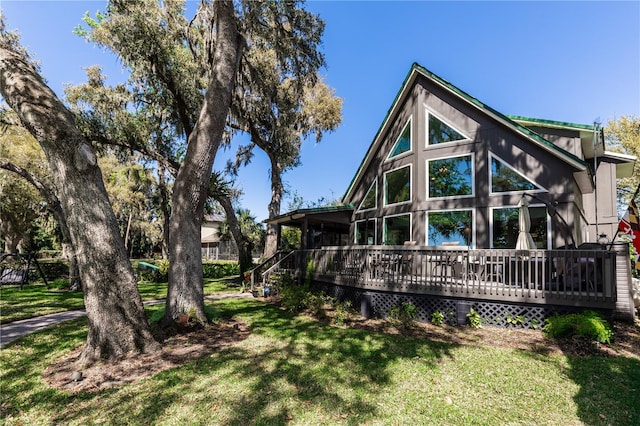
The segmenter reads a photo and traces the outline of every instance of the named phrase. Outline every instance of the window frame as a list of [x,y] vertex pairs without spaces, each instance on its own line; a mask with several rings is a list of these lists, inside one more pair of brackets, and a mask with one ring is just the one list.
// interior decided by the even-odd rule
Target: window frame
[[[357,211],[358,213],[363,212],[371,211],[377,209],[378,191],[378,182],[377,175],[374,180],[366,192],[359,206]],[[375,192],[374,205],[373,207],[365,208],[362,207],[367,196],[371,191],[374,186],[375,186]]]
[[[402,129],[400,133],[395,140],[390,149],[385,161],[391,161],[399,159],[404,157],[413,153],[413,133],[412,116],[410,116],[401,129]],[[393,150],[400,140],[405,131],[408,126],[409,128],[409,150],[403,152],[392,156]]]
[[[383,186],[384,190],[383,197],[383,203],[384,207],[393,206],[411,203],[413,199],[413,166],[412,162],[407,164],[404,164],[396,168],[387,171],[383,173]],[[392,203],[388,203],[387,177],[387,175],[396,171],[403,169],[404,168],[409,168],[409,198],[410,199]]]
[[[382,241],[382,245],[386,245],[387,235],[387,219],[396,217],[405,216],[409,216],[409,240],[405,241],[412,241],[413,229],[413,216],[412,212],[405,212],[401,213],[383,216],[382,219],[383,223],[382,232],[383,236]],[[405,243],[403,242],[398,245],[403,245]],[[392,244],[397,245],[399,244]]]
[[[450,156],[430,158],[425,161],[425,180],[426,200],[438,200],[456,198],[475,198],[475,178],[476,174],[475,159],[475,153],[473,152],[466,153]],[[471,178],[471,194],[461,195],[453,195],[439,196],[435,197],[430,195],[429,169],[429,165],[431,161],[447,160],[457,158],[466,157],[470,156],[471,170],[470,174]]]
[[[453,209],[441,209],[431,210],[425,211],[425,233],[424,237],[425,245],[430,246],[429,237],[429,215],[432,213],[457,212],[471,212],[471,237],[470,241],[468,245],[469,248],[474,248],[476,244],[476,234],[477,230],[476,221],[476,208],[455,208]],[[435,244],[430,245],[435,247]]]
[[[459,130],[458,127],[453,125],[447,120],[427,107],[425,107],[425,148],[429,148],[445,146],[458,143],[471,141],[471,138],[464,132]],[[463,138],[462,139],[434,144],[430,144],[429,117],[432,116],[440,121],[460,134]]]
[[[529,178],[506,161],[502,158],[494,153],[489,151],[488,154],[488,163],[489,175],[488,182],[489,196],[500,195],[518,194],[527,193],[535,193],[548,192],[547,190],[536,182]],[[521,190],[506,191],[502,192],[497,192],[493,190],[493,172],[492,163],[494,159],[501,163],[507,167],[522,178],[536,187],[535,189]]]
[[[355,245],[376,245],[377,243],[377,222],[378,218],[374,217],[373,218],[369,218],[357,220],[353,223],[355,223],[354,232],[354,240],[353,240]],[[373,234],[374,240],[372,244],[364,243],[366,244],[358,244],[358,224],[364,222],[373,222]]]

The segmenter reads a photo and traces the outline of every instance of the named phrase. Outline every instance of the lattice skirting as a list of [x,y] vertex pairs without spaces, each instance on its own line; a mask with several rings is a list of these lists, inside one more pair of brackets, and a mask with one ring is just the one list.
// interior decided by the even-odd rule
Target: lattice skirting
[[[433,312],[441,312],[444,316],[446,322],[451,325],[463,325],[468,323],[466,316],[472,308],[481,316],[483,325],[537,329],[542,328],[545,319],[556,314],[566,314],[580,311],[583,309],[566,306],[511,304],[507,303],[476,300],[448,298],[428,295],[382,292],[372,291],[326,283],[314,283],[316,289],[336,298],[342,302],[349,301],[355,309],[360,308],[360,313],[367,318],[373,317],[384,318],[391,307],[399,305],[403,302],[410,302],[418,308],[418,322],[430,322]],[[600,311],[609,320],[612,316],[612,311]]]

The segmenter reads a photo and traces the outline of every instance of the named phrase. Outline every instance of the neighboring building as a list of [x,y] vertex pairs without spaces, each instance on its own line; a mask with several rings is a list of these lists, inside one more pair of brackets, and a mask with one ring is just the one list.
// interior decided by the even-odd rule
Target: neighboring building
[[233,239],[221,239],[221,224],[226,220],[224,216],[216,214],[212,214],[204,216],[201,227],[201,242],[202,258],[210,260],[238,260],[238,254],[237,247]]
[[[514,248],[518,230],[518,203],[526,195],[531,217],[531,233],[538,249],[548,249],[596,241],[603,234],[612,239],[618,223],[616,204],[616,178],[630,176],[636,158],[604,151],[603,129],[594,126],[503,115],[419,65],[414,63],[343,198],[344,208],[306,209],[288,213],[273,219],[274,223],[304,227],[303,247],[315,248],[321,245],[400,245],[439,246],[446,243],[477,248]],[[348,238],[322,238],[318,233],[329,228],[333,234],[348,232]]]

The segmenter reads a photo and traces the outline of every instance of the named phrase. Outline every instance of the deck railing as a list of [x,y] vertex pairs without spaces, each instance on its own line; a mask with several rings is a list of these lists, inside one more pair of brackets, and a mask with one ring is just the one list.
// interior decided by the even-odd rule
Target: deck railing
[[430,294],[443,296],[528,303],[553,304],[603,308],[614,307],[616,299],[616,252],[604,249],[574,250],[544,250],[470,249],[461,247],[359,246],[342,246],[295,252],[297,273],[306,269],[311,261],[312,278],[317,281],[381,291]]

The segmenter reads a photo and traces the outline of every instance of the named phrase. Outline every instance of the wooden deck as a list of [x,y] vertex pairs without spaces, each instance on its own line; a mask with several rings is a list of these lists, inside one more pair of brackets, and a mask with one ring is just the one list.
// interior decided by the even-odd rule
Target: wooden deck
[[276,271],[287,270],[302,277],[301,271],[310,271],[313,281],[339,285],[374,291],[417,294],[512,303],[542,304],[609,309],[615,309],[618,296],[617,269],[626,262],[615,251],[598,247],[585,250],[476,250],[462,247],[360,246],[343,246],[293,252],[262,272],[263,278]]

